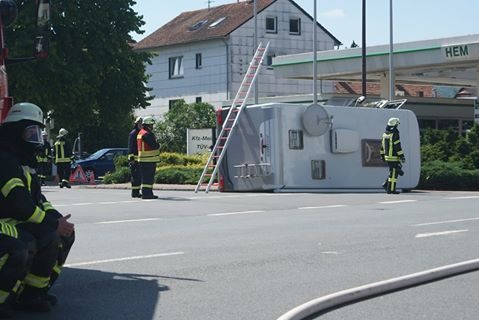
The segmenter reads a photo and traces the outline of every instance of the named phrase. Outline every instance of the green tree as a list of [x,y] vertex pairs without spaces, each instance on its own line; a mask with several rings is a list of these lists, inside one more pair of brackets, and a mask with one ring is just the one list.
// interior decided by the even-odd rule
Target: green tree
[[215,128],[215,113],[214,108],[212,105],[205,103],[198,103],[188,104],[183,100],[179,100],[172,106],[171,110],[164,114],[162,120],[160,120],[155,128],[162,152],[171,152],[186,153],[186,134],[187,128],[193,129],[210,128]]
[[[102,147],[125,146],[127,135],[132,123],[132,110],[140,108],[146,108],[151,98],[147,97],[145,64],[150,62],[151,55],[147,53],[134,53],[131,46],[133,42],[130,32],[143,33],[140,28],[144,23],[141,17],[132,8],[136,1],[129,0],[101,1],[93,0],[55,0],[52,5],[51,22],[54,30],[51,35],[50,54],[47,59],[9,65],[8,69],[10,93],[16,101],[29,101],[37,104],[45,111],[54,110],[55,132],[61,127],[65,127],[73,137],[79,132],[83,133],[83,144],[89,152]],[[34,0],[26,1],[17,0],[19,15],[16,22],[6,30],[6,39],[11,57],[32,56],[32,38],[35,33],[34,18]]]

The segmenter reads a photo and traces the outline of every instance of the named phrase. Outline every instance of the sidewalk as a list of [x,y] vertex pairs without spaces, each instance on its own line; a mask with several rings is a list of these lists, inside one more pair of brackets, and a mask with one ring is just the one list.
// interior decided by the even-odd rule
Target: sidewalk
[[[172,184],[154,184],[153,187],[154,190],[161,190],[182,191],[195,191],[196,185]],[[102,184],[90,185],[86,184],[82,185],[78,184],[73,186],[82,188],[105,189],[127,189],[127,190],[131,189],[131,183],[122,183],[120,184]],[[212,191],[217,191],[217,186],[213,186],[209,189]],[[204,188],[201,189],[204,190]]]

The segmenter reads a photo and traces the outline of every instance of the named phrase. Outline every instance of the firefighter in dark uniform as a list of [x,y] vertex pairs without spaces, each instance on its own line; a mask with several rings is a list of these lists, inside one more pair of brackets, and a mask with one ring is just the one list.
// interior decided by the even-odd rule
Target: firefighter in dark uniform
[[140,190],[141,180],[141,176],[140,167],[138,161],[138,153],[137,136],[139,132],[142,128],[142,117],[137,117],[134,124],[134,128],[132,130],[129,134],[128,141],[128,163],[130,168],[131,176],[131,196],[134,198],[140,198],[141,196]]
[[44,144],[38,151],[37,155],[38,167],[37,172],[42,186],[44,186],[47,177],[50,173],[51,165],[51,146],[47,139],[47,135],[45,131],[42,132],[42,133]]
[[68,133],[67,129],[61,128],[57,137],[57,139],[54,145],[55,150],[55,165],[56,163],[59,179],[59,188],[67,187],[65,188],[71,188],[69,181],[70,174],[71,170],[71,164],[72,150],[68,142],[65,137]]
[[405,161],[405,156],[401,146],[398,128],[400,122],[398,118],[390,118],[388,121],[385,132],[383,133],[380,153],[382,160],[388,164],[389,170],[389,175],[387,179],[383,184],[383,188],[387,191],[388,194],[399,194],[400,192],[396,190],[398,176],[402,176],[404,173],[402,169],[402,165]]
[[143,117],[142,127],[137,136],[138,161],[140,166],[141,178],[141,187],[142,199],[157,199],[158,197],[153,194],[153,187],[156,169],[156,164],[159,160],[159,145],[153,132],[152,132],[155,122],[154,118],[150,116]]
[[[68,222],[69,215],[64,217],[56,211],[41,193],[40,183],[34,169],[37,165],[35,153],[38,147],[43,144],[41,130],[43,123],[43,113],[39,107],[30,103],[18,103],[11,108],[0,128],[0,184],[0,217],[3,233],[8,230],[10,237],[19,239],[28,250],[28,258],[26,274],[15,300],[15,307],[27,311],[45,312],[51,310],[52,305],[56,304],[57,298],[48,294],[48,290],[55,279],[55,270],[59,271],[60,259],[64,254],[61,237],[70,238],[74,237],[74,225]],[[0,238],[0,247],[9,247],[9,243]],[[24,248],[18,247],[18,254],[24,254]],[[9,292],[15,292],[16,286]],[[2,259],[10,259],[4,255]],[[22,265],[17,258],[17,264]]]

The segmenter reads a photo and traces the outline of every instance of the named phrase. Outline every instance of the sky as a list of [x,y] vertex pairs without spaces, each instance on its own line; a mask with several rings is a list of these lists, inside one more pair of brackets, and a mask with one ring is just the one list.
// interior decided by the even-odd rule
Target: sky
[[[479,10],[479,0],[393,0],[393,42],[397,43],[475,34],[479,33],[479,27],[477,14]],[[349,47],[354,40],[360,46],[362,42],[362,0],[317,0],[317,21],[344,44],[341,48]],[[178,0],[171,2],[167,0],[136,0],[135,11],[142,15],[145,22],[143,35],[131,34],[136,41],[141,40],[184,11],[192,11],[208,7],[208,0]],[[366,38],[367,46],[389,44],[390,31],[389,24],[390,0],[366,0]],[[314,0],[295,0],[296,3],[313,17]],[[211,3],[211,7],[235,2],[237,0],[216,0]]]

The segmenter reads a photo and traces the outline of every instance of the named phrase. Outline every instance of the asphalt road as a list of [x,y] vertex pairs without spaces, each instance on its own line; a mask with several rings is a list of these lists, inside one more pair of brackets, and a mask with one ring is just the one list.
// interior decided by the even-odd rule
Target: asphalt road
[[[138,200],[129,198],[129,190],[69,189],[45,187],[45,195],[64,214],[71,213],[77,232],[77,239],[63,273],[52,291],[59,296],[60,302],[51,313],[39,315],[19,313],[17,319],[135,319],[142,320],[159,319],[210,320],[275,319],[293,307],[327,294],[353,287],[467,260],[478,258],[479,230],[479,192],[415,192],[396,195],[373,193],[322,194],[250,193],[195,193],[188,191],[158,191],[159,200]],[[374,319],[433,319],[438,320],[477,319],[477,287],[479,276],[477,272],[467,274],[366,301],[334,311],[321,317],[327,320]]]

